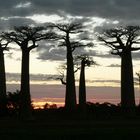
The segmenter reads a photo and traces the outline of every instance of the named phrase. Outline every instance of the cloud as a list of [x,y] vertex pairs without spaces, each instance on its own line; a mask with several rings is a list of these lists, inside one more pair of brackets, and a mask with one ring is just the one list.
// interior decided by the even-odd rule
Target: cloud
[[[140,23],[139,14],[139,9],[140,1],[136,0],[99,0],[43,0],[17,0],[12,1],[8,0],[3,1],[1,0],[0,11],[0,30],[9,28],[13,26],[29,25],[43,23],[53,21],[53,22],[64,21],[69,20],[75,18],[81,22],[84,22],[84,25],[87,26],[87,32],[79,36],[79,38],[88,38],[91,40],[95,40],[94,32],[101,30],[106,27],[113,27],[119,24],[131,24],[135,25]],[[52,46],[41,44],[41,49],[37,49],[39,54],[38,59],[47,60],[56,60],[60,61],[65,59],[66,53],[64,48],[57,48],[56,46],[52,48]],[[105,52],[99,53],[95,51],[88,51],[84,49],[77,49],[74,54],[80,54],[87,53],[93,56],[105,58],[120,58],[110,54],[110,52]],[[133,54],[134,59],[139,59],[138,54]],[[90,34],[87,33],[90,32]]]
[[18,17],[20,16],[16,16],[12,17],[1,17],[0,20],[0,30],[3,30],[1,31],[6,30],[13,28],[15,26],[22,26],[33,25],[31,24],[37,25],[37,23],[35,23],[32,19],[28,18]]
[[108,67],[121,67],[121,65],[117,64],[112,64],[110,65],[106,66]]
[[60,11],[64,11],[73,15],[93,16],[101,17],[104,18],[123,19],[139,19],[139,9],[140,1],[136,0],[114,0],[56,0],[33,0],[31,2],[33,5],[31,11],[39,11],[43,13],[59,13]]
[[[14,24],[15,25],[22,25],[22,20],[26,25],[30,24],[27,22],[31,22],[35,21],[39,23],[45,22],[49,22],[52,18],[52,21],[63,20],[71,18],[75,17],[81,19],[79,18],[86,20],[91,20],[99,24],[101,20],[101,22],[102,26],[106,26],[115,25],[119,23],[122,25],[123,24],[131,24],[135,25],[140,23],[139,14],[139,9],[140,1],[136,0],[105,0],[52,0],[29,0],[31,1],[25,0],[16,0],[12,1],[10,0],[6,0],[4,1],[0,0],[1,1],[0,10],[0,17],[7,18],[12,18]],[[14,26],[10,22],[10,20],[5,20],[1,22],[0,28],[5,27],[9,25]],[[90,25],[94,23],[92,21]],[[20,17],[18,18],[13,18],[14,17]]]
[[[47,45],[41,45],[40,49],[39,46],[37,50],[38,55],[37,59],[44,60],[60,61],[62,61],[66,60],[66,48],[64,47],[60,47],[56,46],[52,47],[54,46],[50,46],[46,44]],[[90,56],[96,56],[96,52],[92,50],[90,50],[90,51],[85,48],[81,48],[83,47],[79,48],[76,48],[74,52],[73,51],[73,56],[81,55],[82,54],[86,54]]]
[[65,18],[55,14],[48,15],[50,14],[35,14],[31,16],[27,16],[26,18],[33,20],[35,22],[40,23],[44,23],[49,22],[56,23],[56,22],[64,20],[64,19]]
[[[93,16],[105,18],[120,19],[133,19],[131,20],[135,19],[139,20],[139,9],[140,1],[138,0],[113,0],[56,0],[30,0],[31,1],[20,0],[20,2],[17,0],[12,1],[10,0],[1,1],[0,10],[0,16],[5,15],[3,14],[13,16],[14,14],[22,16],[29,15],[36,13],[40,14],[45,13],[52,14],[56,13],[61,14],[62,10],[63,11],[72,15]],[[22,8],[17,8],[20,7]]]
[[94,80],[86,80],[87,83],[91,83],[96,84],[94,83],[99,84],[103,84],[101,85],[108,84],[116,84],[116,85],[120,84],[120,80],[109,80],[105,79],[107,80],[96,79]]
[[[37,81],[46,82],[56,80],[58,77],[58,75],[54,75],[44,74],[30,74],[30,80],[34,82],[39,82]],[[16,82],[16,83],[20,82],[21,74],[19,73],[6,73],[6,76],[7,82]]]
[[[59,75],[55,74],[30,74],[30,79],[31,83],[43,83],[48,84],[46,83],[53,81],[51,82],[55,81],[59,81],[58,77],[60,77]],[[11,83],[15,84],[16,83],[20,83],[21,75],[20,73],[6,73],[6,75],[7,83]],[[105,84],[118,84],[116,85],[120,84],[120,80],[106,80],[97,79],[93,80],[86,80],[86,82],[92,84],[92,83],[95,84],[95,83],[98,84],[102,84],[100,85]],[[76,82],[79,82],[78,78],[77,80],[76,78]]]
[[136,51],[138,52],[133,52],[132,54],[132,58],[136,60],[140,60],[140,51]]
[[66,57],[65,58],[66,54],[65,52],[67,51],[63,48],[56,47],[58,48],[54,47],[56,48],[49,48],[45,49],[45,47],[43,51],[39,51],[38,54],[38,55],[37,59],[44,60],[61,61],[64,61]]
[[58,42],[52,41],[42,41],[39,46],[36,50],[37,54],[38,54],[37,59],[39,59],[43,61],[45,60],[60,61],[64,61],[65,59],[66,51],[64,47],[58,47]]
[[31,2],[26,2],[24,3],[20,3],[15,6],[15,8],[29,8],[31,6]]

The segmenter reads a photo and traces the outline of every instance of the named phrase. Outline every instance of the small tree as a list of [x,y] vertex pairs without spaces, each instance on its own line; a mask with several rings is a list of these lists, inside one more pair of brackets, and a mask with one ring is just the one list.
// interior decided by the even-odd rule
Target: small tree
[[31,105],[30,88],[29,68],[29,58],[31,50],[38,47],[39,46],[35,43],[37,42],[46,39],[52,39],[53,37],[53,33],[49,32],[48,31],[48,30],[43,27],[36,27],[23,26],[19,27],[15,27],[13,31],[6,33],[3,34],[3,37],[8,40],[12,40],[12,42],[15,42],[20,48],[22,52],[22,58],[21,75],[21,85],[20,89],[21,97],[21,117],[24,119],[30,119],[32,115],[31,114],[31,109],[32,109]]
[[85,108],[86,104],[86,89],[85,74],[85,67],[88,67],[86,66],[90,67],[91,65],[95,65],[96,64],[93,60],[92,58],[87,55],[81,55],[76,58],[81,61],[81,65],[80,68],[81,68],[80,72],[79,87],[79,105],[83,110]]
[[10,40],[6,41],[3,37],[1,37],[0,42],[0,111],[4,112],[3,113],[5,112],[7,107],[5,106],[7,106],[6,97],[6,83],[5,68],[4,53],[5,50],[8,50],[8,47],[7,47],[10,42]]
[[134,48],[133,46],[140,43],[139,35],[140,31],[140,27],[138,26],[126,26],[128,27],[123,27],[106,30],[104,32],[99,38],[99,40],[104,42],[105,44],[106,45],[112,49],[112,50],[111,54],[120,56],[121,58],[121,104],[122,108],[129,109],[134,107],[135,105],[134,86],[133,76],[133,72],[132,59],[131,52],[140,50],[140,47],[135,46]]

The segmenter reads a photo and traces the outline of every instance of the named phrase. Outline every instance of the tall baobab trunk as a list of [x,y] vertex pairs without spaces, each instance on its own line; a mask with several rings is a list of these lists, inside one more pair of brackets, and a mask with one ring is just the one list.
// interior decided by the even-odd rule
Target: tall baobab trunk
[[25,118],[30,119],[32,117],[31,108],[31,104],[30,89],[30,85],[29,80],[30,82],[29,78],[30,80],[29,75],[29,59],[30,51],[27,49],[22,49],[22,62],[21,77],[21,116],[23,119],[27,119]]
[[85,78],[85,60],[84,58],[81,62],[81,70],[80,75],[79,88],[79,105],[81,108],[85,108],[86,104],[86,91]]
[[54,34],[55,33],[49,32],[45,29],[47,28],[41,27],[37,27],[23,26],[19,26],[21,27],[16,27],[15,26],[14,31],[8,32],[3,33],[3,38],[10,42],[13,42],[17,44],[20,48],[22,52],[22,59],[21,76],[21,87],[20,92],[21,97],[20,114],[22,119],[31,119],[32,115],[31,108],[32,110],[31,103],[30,91],[30,87],[29,68],[29,59],[30,51],[33,49],[38,47],[37,42],[46,39],[52,39]]
[[0,49],[0,110],[3,112],[7,111],[6,110],[6,82],[5,69],[4,56],[3,49]]
[[133,73],[132,60],[131,51],[127,50],[128,51],[123,50],[121,57],[121,102],[122,108],[131,108],[135,107],[135,103],[134,88]]
[[107,30],[103,33],[99,39],[104,42],[107,46],[111,47],[112,51],[111,53],[114,55],[119,55],[121,58],[121,105],[123,110],[129,112],[126,114],[135,114],[135,108],[134,110],[135,104],[134,85],[133,73],[133,69],[131,52],[140,50],[140,46],[139,48],[137,45],[134,47],[135,44],[140,44],[139,38],[140,28],[139,26],[127,26],[125,27],[115,28]]
[[72,52],[69,46],[67,49],[67,68],[66,83],[67,81],[66,87],[66,91],[65,106],[66,108],[72,110],[70,109],[74,109],[76,106],[76,96],[75,81],[74,70],[73,59]]

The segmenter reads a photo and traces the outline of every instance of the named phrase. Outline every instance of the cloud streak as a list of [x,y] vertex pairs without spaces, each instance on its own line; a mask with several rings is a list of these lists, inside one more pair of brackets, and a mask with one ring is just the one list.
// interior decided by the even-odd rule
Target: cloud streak
[[[30,74],[30,80],[36,82],[41,81],[42,82],[46,82],[56,80],[58,77],[58,75],[44,74]],[[6,76],[7,82],[16,82],[16,83],[20,82],[21,74],[19,73],[6,73]]]
[[121,67],[121,65],[117,64],[112,64],[110,65],[106,66],[108,67]]

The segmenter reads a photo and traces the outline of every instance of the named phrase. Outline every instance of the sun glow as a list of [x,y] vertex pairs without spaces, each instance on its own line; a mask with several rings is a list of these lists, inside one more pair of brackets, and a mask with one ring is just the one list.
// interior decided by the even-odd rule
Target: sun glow
[[49,108],[54,105],[58,106],[56,107],[60,107],[64,106],[64,101],[63,100],[65,99],[51,98],[46,98],[48,99],[44,98],[40,98],[39,100],[39,98],[37,100],[37,98],[32,100],[33,102],[32,103],[34,108],[37,109],[41,109],[45,108],[46,103],[48,105],[48,109]]

